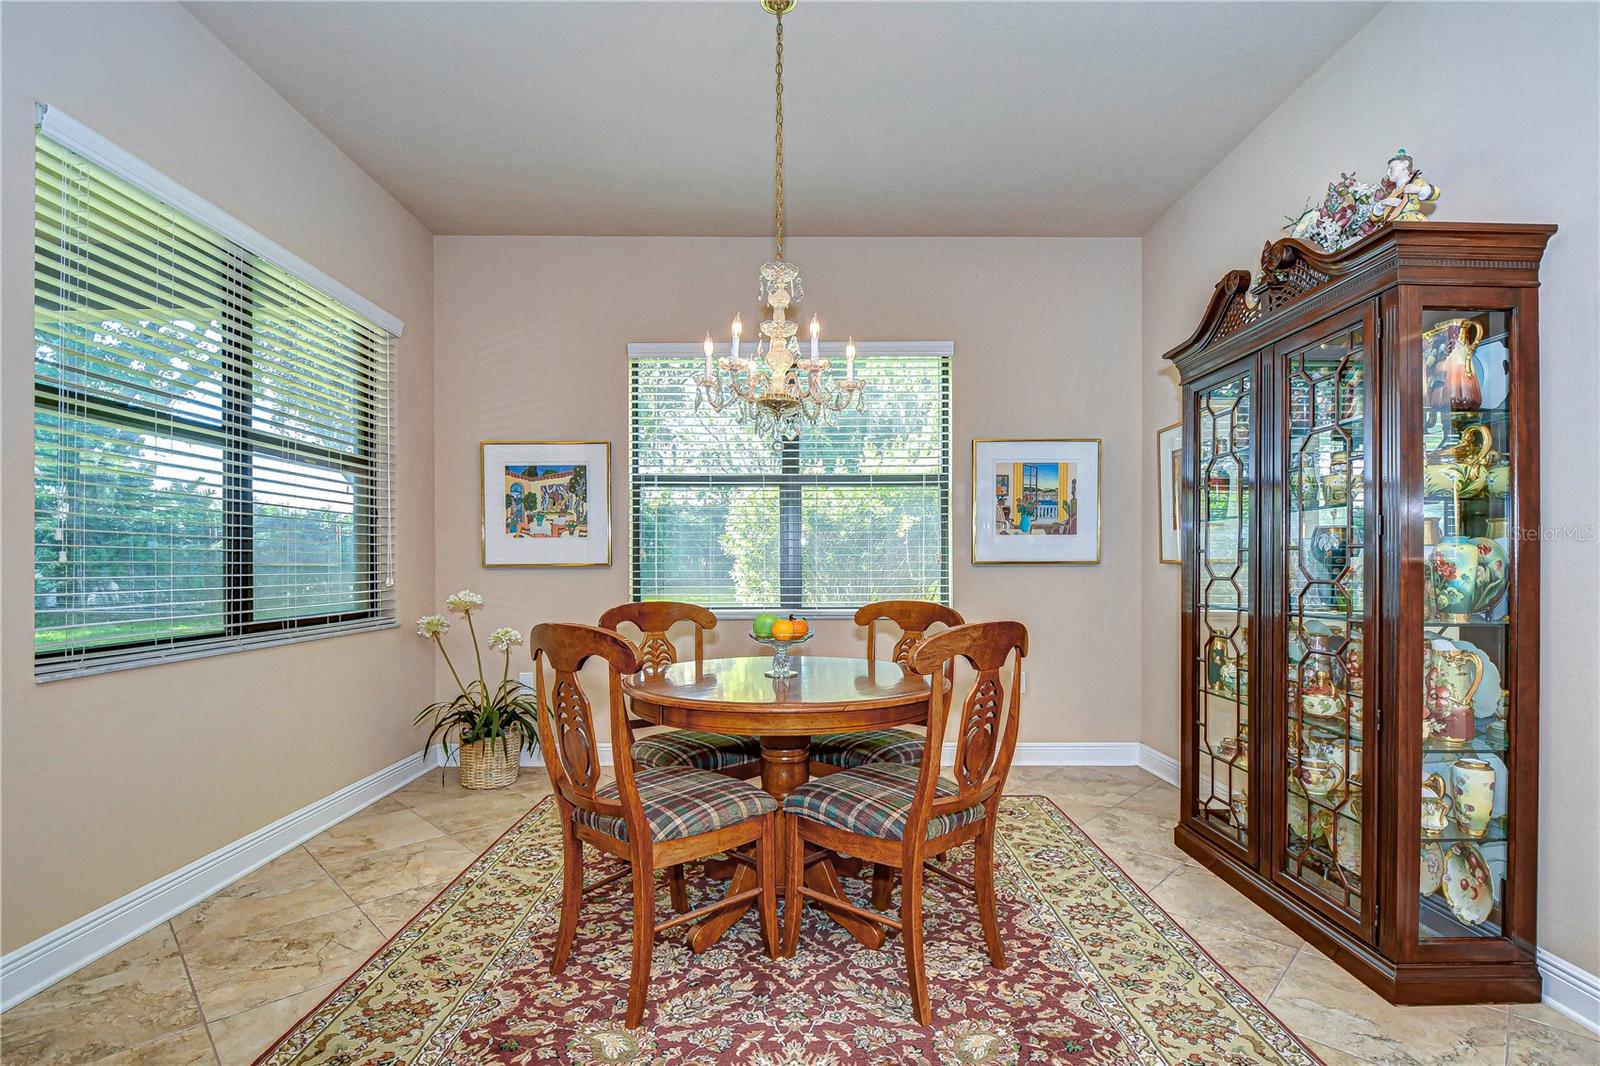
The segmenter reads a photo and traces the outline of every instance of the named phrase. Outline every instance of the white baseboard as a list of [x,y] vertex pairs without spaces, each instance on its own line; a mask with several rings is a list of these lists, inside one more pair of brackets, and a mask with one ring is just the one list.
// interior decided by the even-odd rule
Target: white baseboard
[[1140,744],[1137,763],[1141,768],[1175,787],[1179,784],[1180,767],[1177,760],[1148,745]]
[[1535,954],[1543,982],[1543,1002],[1594,1032],[1600,1036],[1600,977],[1540,948]]
[[[439,765],[434,757],[424,760],[412,755],[274,822],[0,958],[0,1010],[6,1010],[138,936]],[[1176,785],[1179,765],[1173,758],[1138,742],[1038,743],[1018,743],[1013,764],[1030,766],[1133,765]],[[1537,954],[1547,1005],[1600,1034],[1600,978],[1541,948]],[[543,766],[541,753],[522,753],[523,766]],[[612,760],[610,744],[600,744],[598,754],[603,766]],[[954,744],[944,745],[944,761],[954,760]]]
[[64,977],[144,933],[409,782],[438,764],[413,754],[373,774],[253,832],[0,958],[0,1010],[7,1010]]

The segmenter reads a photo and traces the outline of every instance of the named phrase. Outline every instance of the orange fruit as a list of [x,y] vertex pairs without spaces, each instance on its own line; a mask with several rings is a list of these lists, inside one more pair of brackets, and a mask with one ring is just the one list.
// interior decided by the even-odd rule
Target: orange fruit
[[787,619],[780,619],[772,624],[772,638],[780,641],[793,639],[796,635],[794,623]]
[[790,615],[789,620],[793,628],[793,635],[796,639],[804,637],[809,633],[809,623],[804,619]]

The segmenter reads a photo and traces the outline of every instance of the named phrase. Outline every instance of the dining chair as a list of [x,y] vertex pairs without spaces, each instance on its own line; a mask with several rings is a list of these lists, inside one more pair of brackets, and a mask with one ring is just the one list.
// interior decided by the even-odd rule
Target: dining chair
[[[922,756],[923,736],[903,729],[883,729],[852,733],[821,734],[812,738],[809,755],[811,776],[818,777],[876,762],[916,764]],[[901,631],[891,653],[891,660],[909,668],[911,654],[933,625],[951,628],[965,624],[961,613],[937,603],[911,600],[892,600],[869,603],[856,611],[854,618],[855,625],[867,627],[867,662],[875,662],[879,622],[892,622]]]
[[[760,775],[759,738],[684,729],[670,729],[632,740],[636,766],[657,768],[684,767],[715,772],[744,780]],[[642,634],[636,644],[640,654],[641,670],[657,673],[678,661],[677,649],[668,632],[683,621],[693,624],[695,664],[704,662],[704,633],[717,627],[716,614],[699,605],[674,601],[650,601],[623,604],[605,611],[599,619],[599,627],[619,632],[622,625],[631,625]],[[669,869],[670,900],[675,911],[682,914],[688,910],[686,877],[680,865]],[[629,715],[629,731],[654,724]]]
[[[635,763],[642,767],[686,767],[717,772],[745,780],[760,773],[760,750],[758,738],[690,730],[674,729],[636,739],[633,746]],[[681,622],[693,623],[695,664],[704,662],[704,632],[716,628],[717,618],[710,610],[694,604],[670,601],[652,601],[624,604],[605,611],[599,619],[599,627],[618,632],[623,624],[634,626],[642,635],[636,643],[643,671],[658,672],[678,661],[677,649],[667,633]],[[651,726],[650,722],[630,717],[629,728]]]
[[[555,975],[565,968],[573,945],[583,897],[631,873],[633,890],[632,965],[626,1012],[626,1027],[636,1028],[643,1019],[655,934],[755,899],[767,954],[778,957],[775,870],[777,802],[759,787],[727,776],[686,767],[635,767],[620,678],[640,669],[636,647],[611,629],[550,622],[533,628],[531,642],[539,707],[538,730],[561,822],[563,854],[562,910],[550,971]],[[657,923],[655,912],[655,871],[723,853],[754,867],[758,886]],[[578,679],[578,671],[595,656],[608,664],[610,730],[613,741],[614,781],[603,786],[591,704]],[[627,863],[624,869],[585,885],[583,872],[585,844]],[[554,675],[547,691],[545,675],[547,662]],[[753,844],[754,858],[735,850]]]
[[[795,954],[805,899],[901,932],[913,1015],[920,1024],[931,1025],[932,1015],[924,961],[922,926],[922,890],[925,870],[973,892],[991,965],[1002,970],[1006,965],[996,912],[994,888],[994,847],[998,806],[1015,748],[1019,726],[1021,661],[1027,654],[1027,630],[1019,621],[964,624],[923,640],[911,653],[909,668],[926,676],[964,659],[977,673],[961,712],[951,778],[941,774],[940,757],[949,707],[945,685],[933,685],[921,764],[873,763],[812,780],[789,794],[782,802],[786,852],[784,954]],[[900,869],[901,893],[898,919],[850,904],[801,884],[804,844]],[[970,881],[929,861],[932,856],[970,841],[975,843],[974,878]],[[1008,659],[1013,662],[1009,686],[1002,684],[1001,672]]]

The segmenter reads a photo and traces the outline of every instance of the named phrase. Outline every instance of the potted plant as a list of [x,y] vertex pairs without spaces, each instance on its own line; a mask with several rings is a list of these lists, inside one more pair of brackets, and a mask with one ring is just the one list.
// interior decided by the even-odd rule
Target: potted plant
[[503,654],[502,680],[493,688],[487,682],[472,615],[484,604],[482,596],[465,589],[446,598],[447,611],[464,616],[470,632],[479,676],[464,683],[441,640],[451,627],[444,615],[430,615],[417,620],[417,634],[436,643],[459,690],[454,697],[425,706],[414,718],[416,725],[432,718],[432,727],[423,747],[423,756],[437,739],[445,762],[450,759],[452,739],[456,740],[460,754],[460,779],[463,787],[475,789],[502,788],[518,780],[520,750],[535,750],[538,742],[536,698],[510,677],[510,650],[523,644],[523,634],[507,626],[492,631],[487,642],[491,649]]

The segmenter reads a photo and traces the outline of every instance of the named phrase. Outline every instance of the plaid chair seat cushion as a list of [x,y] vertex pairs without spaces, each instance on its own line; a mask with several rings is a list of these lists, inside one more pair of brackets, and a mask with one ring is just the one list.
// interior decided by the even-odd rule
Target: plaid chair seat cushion
[[[783,802],[784,811],[831,827],[879,839],[902,840],[921,768],[917,765],[876,763],[814,779],[788,795]],[[984,810],[982,804],[929,819],[927,838],[932,839],[983,818]],[[941,776],[936,780],[936,794],[943,797],[957,794],[956,784]]]
[[872,763],[884,763],[920,765],[925,745],[924,736],[899,729],[886,729],[852,733],[826,734],[815,736],[810,744],[810,760],[847,769],[851,769]]
[[[777,810],[777,801],[759,788],[746,782],[711,772],[679,768],[641,768],[635,771],[635,780],[643,810],[654,841],[679,839],[727,827]],[[626,824],[620,816],[599,815],[579,808],[575,813],[578,822],[620,840],[627,840]],[[619,798],[618,784],[613,782],[596,793],[602,798],[614,800]]]
[[754,738],[687,730],[671,730],[641,738],[632,745],[634,764],[642,768],[686,767],[701,770],[718,771],[760,761],[759,739]]

